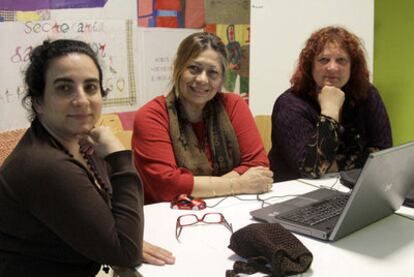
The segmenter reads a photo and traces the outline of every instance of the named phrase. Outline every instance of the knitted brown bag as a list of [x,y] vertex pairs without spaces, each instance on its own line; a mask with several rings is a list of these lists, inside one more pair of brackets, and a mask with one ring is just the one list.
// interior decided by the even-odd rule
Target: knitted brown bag
[[247,263],[240,262],[236,262],[234,266],[234,270],[227,273],[227,276],[233,276],[238,273],[246,273],[251,274],[256,272],[271,273],[272,277],[286,276],[305,272],[310,266],[313,259],[312,253],[292,234],[278,223],[256,223],[247,226],[238,230],[231,236],[229,248],[233,250],[236,254],[247,259]]

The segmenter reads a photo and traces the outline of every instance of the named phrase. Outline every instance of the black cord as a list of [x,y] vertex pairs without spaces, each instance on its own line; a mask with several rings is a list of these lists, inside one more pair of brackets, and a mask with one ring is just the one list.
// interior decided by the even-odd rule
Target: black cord
[[225,200],[229,198],[229,197],[233,197],[241,201],[257,201],[261,202],[261,207],[263,208],[265,204],[269,205],[273,204],[267,201],[276,198],[295,197],[302,195],[300,194],[289,194],[277,196],[272,196],[264,199],[260,197],[260,194],[256,194],[256,198],[247,198],[249,199],[239,197],[239,196],[234,195],[232,196],[227,196],[222,199],[221,199],[216,203],[211,205],[207,205],[208,208],[215,208]]
[[297,179],[296,181],[300,182],[307,185],[318,188],[325,188],[333,190],[338,190],[333,187],[339,182],[340,178],[339,176],[336,176],[335,181],[332,185],[328,186],[320,185],[322,186],[315,185],[311,183],[307,182],[303,179]]
[[337,176],[335,181],[332,186],[328,187],[331,189],[334,189],[334,187],[338,182],[340,179],[340,178],[341,177]]
[[230,196],[228,196],[224,197],[224,198],[220,200],[216,203],[212,205],[207,205],[208,208],[213,208],[217,206],[222,202],[228,198]]
[[299,197],[303,194],[286,194],[284,195],[276,196],[272,196],[265,199],[261,199],[259,200],[263,201],[262,206],[263,209],[265,203],[266,204],[270,205],[274,203],[266,202],[267,201],[273,199],[279,198],[292,197]]
[[[222,199],[221,199],[216,203],[211,205],[207,205],[208,208],[214,208],[230,197],[233,197],[241,201],[257,201],[261,202],[261,207],[263,208],[266,204],[269,205],[273,204],[267,201],[273,199],[278,198],[293,197],[297,197],[303,195],[301,194],[289,194],[277,196],[272,196],[264,199],[260,197],[260,194],[256,194],[256,198],[252,198],[246,199],[236,195],[231,195],[227,196]],[[340,178],[337,176],[335,181],[332,185],[325,187],[327,186],[318,186],[307,182],[302,179],[297,179],[296,181],[300,182],[307,185],[318,188],[325,188],[334,190],[338,190],[333,187],[338,183],[338,182]]]
[[260,198],[259,194],[256,194],[256,197],[257,201],[261,202],[261,207],[263,208],[266,203],[266,201],[265,200]]
[[213,208],[217,206],[222,203],[222,202],[230,197],[233,197],[241,201],[263,201],[257,196],[260,194],[255,195],[258,197],[254,198],[243,198],[239,196],[235,195],[231,195],[227,196],[222,199],[221,199],[216,203],[212,205],[207,205],[208,208]]
[[314,187],[318,188],[322,188],[320,186],[312,184],[313,183],[309,183],[305,181],[302,179],[298,179],[295,181],[297,181],[304,184]]

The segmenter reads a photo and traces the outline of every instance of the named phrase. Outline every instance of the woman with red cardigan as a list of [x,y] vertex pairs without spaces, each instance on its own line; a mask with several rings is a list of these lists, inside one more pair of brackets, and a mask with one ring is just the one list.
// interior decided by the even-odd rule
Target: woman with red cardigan
[[252,115],[245,101],[237,94],[220,92],[224,79],[227,62],[225,46],[217,36],[209,33],[195,33],[183,40],[179,47],[173,70],[173,86],[167,96],[158,96],[136,111],[132,143],[135,165],[144,184],[145,198],[146,203],[170,201],[179,194],[186,194],[198,197],[210,197],[248,193],[262,193],[270,190],[273,180],[264,148]]

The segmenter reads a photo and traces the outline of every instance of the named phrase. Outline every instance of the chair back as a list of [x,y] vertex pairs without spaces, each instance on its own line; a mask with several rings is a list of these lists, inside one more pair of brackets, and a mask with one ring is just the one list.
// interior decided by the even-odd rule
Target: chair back
[[13,130],[1,132],[0,133],[0,166],[2,165],[4,161],[9,155],[13,150],[27,129],[17,129]]
[[269,152],[272,145],[271,142],[271,116],[269,115],[256,115],[255,118],[256,125],[259,131],[266,153],[268,153]]
[[118,114],[114,113],[110,113],[112,114],[102,114],[96,125],[97,126],[101,126],[101,125],[110,127],[112,131],[118,138],[125,147],[127,149],[131,149],[132,130],[124,130],[121,120]]
[[[131,149],[131,145],[132,131],[127,130],[123,130],[122,124],[117,114],[107,114],[102,115],[97,125],[105,125],[110,127],[116,136],[117,136],[127,149]],[[27,129],[23,128],[24,129],[17,129],[8,131],[0,132],[0,167],[4,161],[13,150]]]

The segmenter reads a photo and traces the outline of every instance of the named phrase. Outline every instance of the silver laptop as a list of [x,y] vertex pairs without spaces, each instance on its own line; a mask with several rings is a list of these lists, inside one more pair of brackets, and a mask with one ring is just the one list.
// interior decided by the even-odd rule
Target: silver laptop
[[319,239],[333,241],[337,240],[376,221],[392,214],[401,206],[406,195],[414,185],[414,142],[409,143],[370,154],[351,193],[344,193],[336,190],[326,189],[319,189],[296,197],[290,200],[249,212],[255,219],[271,223],[279,223],[291,231]]

